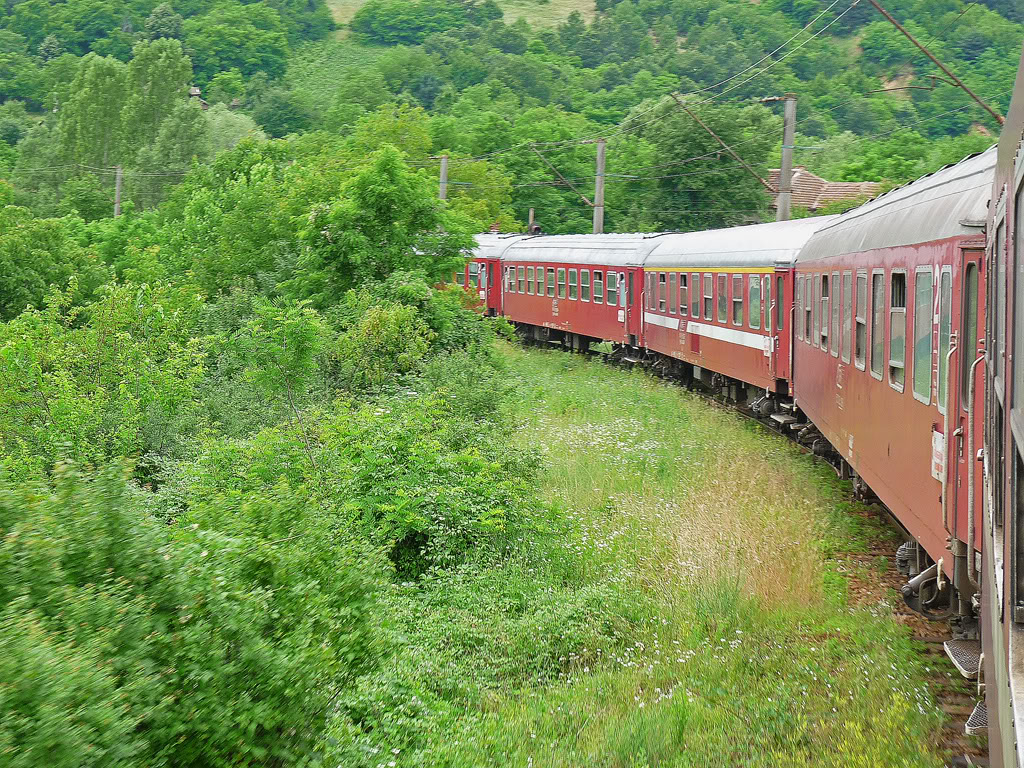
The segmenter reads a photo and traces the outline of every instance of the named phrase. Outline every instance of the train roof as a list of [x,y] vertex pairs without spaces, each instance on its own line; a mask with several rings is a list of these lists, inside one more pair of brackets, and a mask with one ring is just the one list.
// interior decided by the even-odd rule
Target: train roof
[[473,258],[500,258],[505,249],[513,243],[517,241],[529,237],[529,235],[523,234],[507,234],[484,233],[475,235],[477,246],[473,254]]
[[895,189],[840,216],[814,234],[797,258],[799,263],[882,248],[932,242],[952,237],[978,234],[985,223],[988,215],[987,206],[993,182],[996,151],[994,147]]
[[818,229],[835,220],[835,215],[676,234],[667,234],[657,239],[655,247],[644,263],[647,268],[741,268],[772,267],[778,264],[792,264],[800,250]]
[[502,260],[615,266],[640,266],[658,241],[654,236],[642,234],[596,234],[576,235],[551,235],[527,237],[518,240],[505,249],[502,255]]

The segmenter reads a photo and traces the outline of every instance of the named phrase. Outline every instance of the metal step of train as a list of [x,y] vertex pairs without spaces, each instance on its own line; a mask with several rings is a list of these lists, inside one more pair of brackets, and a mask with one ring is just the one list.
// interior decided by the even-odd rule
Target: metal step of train
[[984,700],[978,702],[965,724],[964,728],[967,735],[977,735],[985,733],[988,727],[987,711]]
[[778,423],[781,427],[789,429],[795,428],[794,425],[796,425],[798,421],[797,417],[789,414],[781,413],[774,413],[770,415],[770,419]]
[[943,643],[945,651],[950,659],[964,678],[971,680],[977,679],[981,654],[981,645],[979,640],[948,640]]

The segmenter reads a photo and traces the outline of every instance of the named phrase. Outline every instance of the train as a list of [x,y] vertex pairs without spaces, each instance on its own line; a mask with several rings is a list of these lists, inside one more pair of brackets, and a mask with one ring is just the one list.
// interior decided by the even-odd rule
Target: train
[[962,676],[977,682],[978,700],[964,727],[968,734],[987,734],[991,766],[1024,766],[1024,638],[1024,311],[1024,51],[1010,105],[997,145],[881,195],[843,214],[695,232],[597,235],[483,234],[455,281],[478,295],[482,312],[508,319],[525,340],[585,352],[597,347],[618,362],[647,365],[664,375],[723,397],[805,444],[851,481],[858,496],[881,502],[906,534],[894,562],[905,578],[901,591],[907,605],[927,618],[948,623],[947,654]]

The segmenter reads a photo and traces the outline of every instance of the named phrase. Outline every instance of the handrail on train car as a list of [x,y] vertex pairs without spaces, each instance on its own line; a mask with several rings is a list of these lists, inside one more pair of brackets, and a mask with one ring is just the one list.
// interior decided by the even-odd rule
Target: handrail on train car
[[968,520],[968,579],[973,587],[978,588],[976,562],[974,548],[975,528],[974,509],[975,505],[974,494],[975,457],[974,414],[975,386],[975,374],[977,366],[986,359],[985,350],[978,349],[979,356],[972,364],[969,375],[968,414],[968,506],[967,510]]
[[950,335],[950,347],[946,356],[946,378],[943,402],[943,437],[944,445],[941,482],[942,486],[942,514],[944,528],[947,534],[951,534],[949,523],[948,500],[948,478],[950,437],[949,432],[949,404],[951,377],[951,359],[958,347],[958,334],[954,330]]

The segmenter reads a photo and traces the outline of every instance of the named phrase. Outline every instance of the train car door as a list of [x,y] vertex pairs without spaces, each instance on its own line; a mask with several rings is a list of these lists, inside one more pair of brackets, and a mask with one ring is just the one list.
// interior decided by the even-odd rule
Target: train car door
[[769,370],[776,383],[780,380],[789,381],[791,377],[791,332],[790,327],[791,317],[788,309],[791,304],[793,277],[793,269],[789,267],[776,267],[774,274],[765,275],[764,281],[769,286],[764,290],[766,323],[764,327],[769,336]]
[[[983,320],[985,281],[982,268],[983,251],[964,248],[959,263],[952,267],[941,267],[938,277],[938,351],[936,391],[946,433],[933,433],[935,446],[933,462],[946,464],[946,515],[951,533],[958,539],[966,542],[968,537],[968,509],[980,520],[983,467],[974,457],[982,446],[984,422],[984,368],[985,330]],[[975,525],[976,539],[982,526]]]

